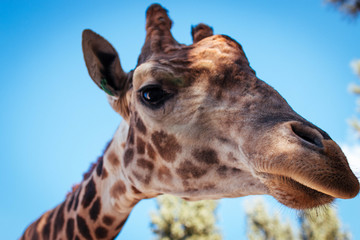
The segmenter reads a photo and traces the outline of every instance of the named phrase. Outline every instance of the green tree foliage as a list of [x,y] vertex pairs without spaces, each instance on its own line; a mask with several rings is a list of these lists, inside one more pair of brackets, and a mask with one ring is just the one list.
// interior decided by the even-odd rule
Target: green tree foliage
[[325,0],[328,2],[334,5],[340,9],[340,10],[346,12],[344,13],[357,17],[360,11],[360,0]]
[[263,203],[260,201],[247,212],[247,233],[250,240],[295,240],[350,240],[351,236],[350,233],[341,229],[341,224],[334,209],[328,206],[328,207],[319,208],[305,211],[298,217],[299,226],[291,226],[289,222],[285,223],[281,223],[279,215],[270,216]]
[[164,195],[157,198],[158,206],[158,212],[150,214],[152,223],[151,226],[153,232],[157,235],[156,239],[161,240],[220,240],[222,239],[221,235],[215,225],[216,221],[215,211],[218,203],[215,201],[207,200],[191,202],[185,201],[179,198],[169,195]]
[[295,238],[291,226],[289,222],[285,223],[282,223],[280,216],[276,214],[272,216],[268,214],[264,204],[262,201],[257,201],[255,206],[249,209],[246,214],[247,220],[247,234],[249,240],[274,240],[279,239],[294,240]]

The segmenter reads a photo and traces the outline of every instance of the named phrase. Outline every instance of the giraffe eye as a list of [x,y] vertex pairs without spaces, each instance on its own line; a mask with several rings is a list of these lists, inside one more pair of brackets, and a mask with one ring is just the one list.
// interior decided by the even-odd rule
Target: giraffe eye
[[146,86],[144,87],[140,90],[141,98],[144,103],[153,107],[160,107],[171,95],[171,94],[162,89],[161,86],[155,85],[149,85],[151,86]]

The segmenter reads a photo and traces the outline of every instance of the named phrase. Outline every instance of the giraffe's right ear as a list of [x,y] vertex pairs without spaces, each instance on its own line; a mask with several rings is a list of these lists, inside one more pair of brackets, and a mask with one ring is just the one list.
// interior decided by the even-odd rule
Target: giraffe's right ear
[[109,42],[102,37],[91,30],[88,29],[83,31],[82,38],[82,45],[85,62],[90,76],[99,87],[107,93],[110,104],[123,118],[127,120],[129,113],[127,98],[127,93],[131,84],[127,74],[123,70],[121,66],[119,57],[116,51]]

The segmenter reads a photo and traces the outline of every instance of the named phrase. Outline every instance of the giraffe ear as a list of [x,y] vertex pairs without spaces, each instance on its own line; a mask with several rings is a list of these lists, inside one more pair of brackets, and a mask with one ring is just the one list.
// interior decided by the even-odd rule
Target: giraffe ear
[[125,88],[129,85],[127,74],[123,70],[121,66],[119,57],[116,51],[109,42],[102,37],[89,29],[88,29],[83,31],[82,38],[82,45],[85,62],[88,70],[89,74],[95,83],[109,95],[114,96],[121,96],[129,89]]
[[129,113],[127,100],[127,96],[126,96],[131,84],[128,75],[123,70],[121,66],[119,57],[116,51],[110,43],[102,37],[91,30],[88,29],[83,31],[82,38],[82,45],[85,62],[90,76],[97,86],[107,93],[109,102],[114,109],[116,111],[126,119]]

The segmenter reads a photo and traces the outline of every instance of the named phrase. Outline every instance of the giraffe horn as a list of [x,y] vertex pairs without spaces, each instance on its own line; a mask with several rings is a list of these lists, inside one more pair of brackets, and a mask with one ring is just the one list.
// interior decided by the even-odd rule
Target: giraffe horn
[[206,24],[201,23],[195,26],[192,26],[191,30],[192,40],[193,38],[193,43],[195,43],[205,38],[213,35],[213,28],[209,26]]
[[168,11],[159,4],[153,4],[146,10],[146,38],[140,55],[138,61],[138,65],[139,65],[149,59],[153,53],[166,53],[174,47],[180,45],[173,37],[171,33],[172,22],[168,15]]

